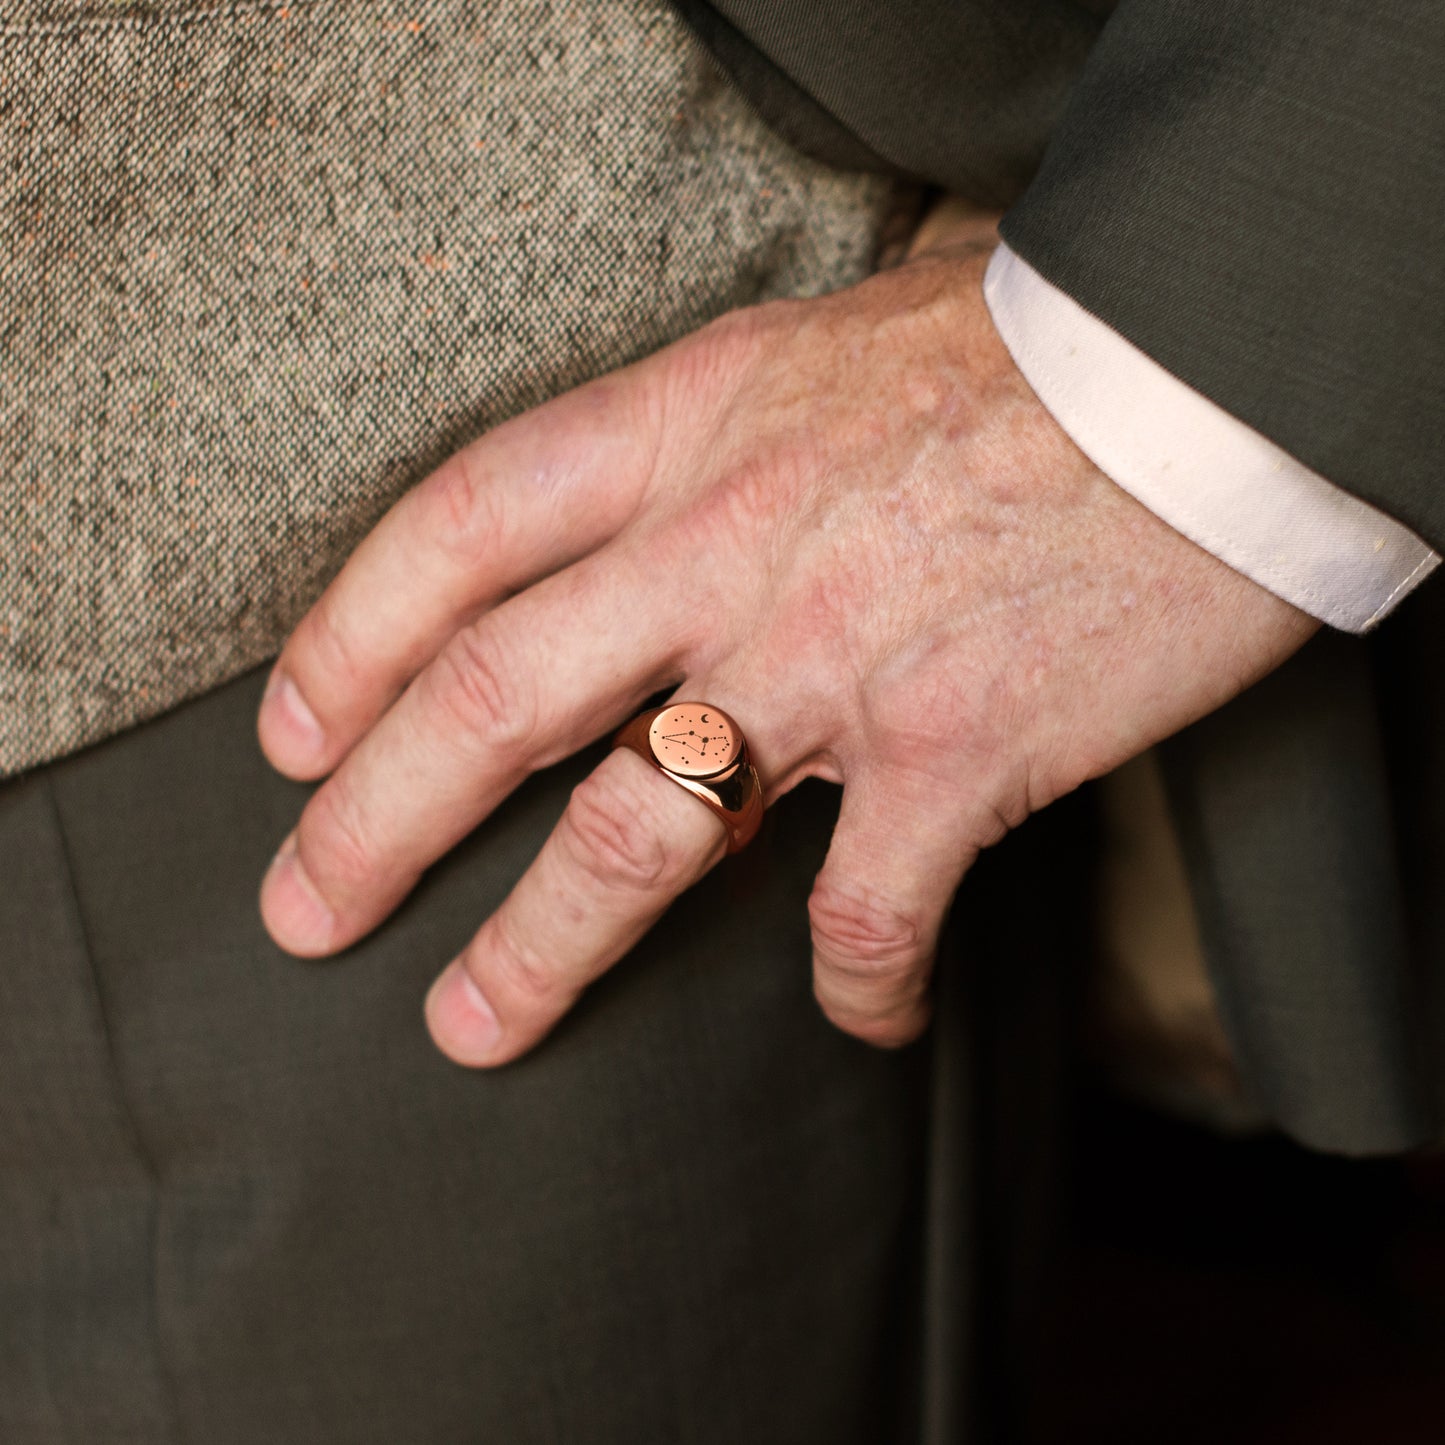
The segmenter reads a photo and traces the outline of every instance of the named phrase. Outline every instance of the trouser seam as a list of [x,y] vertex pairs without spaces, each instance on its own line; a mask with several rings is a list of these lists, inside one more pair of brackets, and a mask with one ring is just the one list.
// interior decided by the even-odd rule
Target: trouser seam
[[60,804],[51,778],[43,770],[38,776],[43,785],[52,818],[64,871],[65,888],[70,898],[109,1072],[120,1117],[136,1158],[146,1178],[150,1190],[149,1233],[152,1345],[158,1383],[172,1441],[183,1440],[175,1387],[162,1340],[159,1277],[159,1238],[162,1178],[157,1156],[146,1140],[122,1070],[104,988],[99,973]]

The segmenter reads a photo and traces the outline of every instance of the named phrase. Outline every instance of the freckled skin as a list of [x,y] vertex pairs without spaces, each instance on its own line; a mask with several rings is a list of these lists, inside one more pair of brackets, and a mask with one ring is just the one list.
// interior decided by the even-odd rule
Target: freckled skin
[[[288,641],[278,665],[319,720],[308,742],[269,701],[258,724],[266,756],[293,778],[330,777],[302,811],[295,853],[262,887],[262,916],[277,943],[298,953],[331,953],[377,926],[434,859],[479,822],[521,777],[616,727],[656,690],[723,708],[742,726],[772,803],[809,774],[845,784],[839,827],[810,903],[818,1000],[839,1026],[883,1046],[905,1042],[924,1028],[936,933],[955,887],[976,855],[1035,810],[1223,703],[1292,653],[1318,625],[1176,533],[1092,466],[1036,400],[995,333],[981,294],[995,219],[946,205],[925,224],[910,258],[847,292],[737,312],[645,361],[508,423],[469,448],[392,508]],[[722,854],[719,827],[708,812],[640,759],[616,752],[601,764],[513,894],[439,979],[427,1009],[433,1038],[460,1063],[501,1064],[535,1046],[585,986]]]

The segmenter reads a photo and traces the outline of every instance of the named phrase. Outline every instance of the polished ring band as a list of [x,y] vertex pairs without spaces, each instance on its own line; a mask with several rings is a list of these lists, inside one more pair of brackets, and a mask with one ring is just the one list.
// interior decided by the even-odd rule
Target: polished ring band
[[728,853],[738,852],[754,837],[761,823],[763,814],[762,786],[757,772],[750,760],[746,740],[736,722],[723,710],[702,702],[674,702],[638,715],[615,735],[612,746],[630,748],[704,803],[722,820],[728,832]]

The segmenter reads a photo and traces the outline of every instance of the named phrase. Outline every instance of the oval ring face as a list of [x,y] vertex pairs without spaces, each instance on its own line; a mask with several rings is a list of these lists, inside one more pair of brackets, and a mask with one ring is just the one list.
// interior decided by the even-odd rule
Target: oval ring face
[[654,756],[661,765],[670,771],[690,778],[705,778],[723,772],[737,761],[742,751],[742,736],[735,723],[721,710],[702,703],[683,703],[666,706],[652,722],[649,731],[649,740]]

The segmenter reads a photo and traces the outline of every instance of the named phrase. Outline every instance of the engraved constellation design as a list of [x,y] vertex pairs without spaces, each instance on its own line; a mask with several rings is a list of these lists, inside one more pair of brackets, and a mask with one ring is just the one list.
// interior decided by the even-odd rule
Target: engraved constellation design
[[676,771],[695,777],[710,776],[729,767],[740,752],[740,742],[728,719],[711,709],[699,710],[683,707],[658,718],[650,729],[654,754],[659,760]]
[[707,756],[707,747],[710,742],[718,741],[716,737],[704,736],[699,739],[696,731],[691,729],[686,733],[671,733],[662,735],[663,741],[677,742],[682,746],[694,750],[703,756]]

